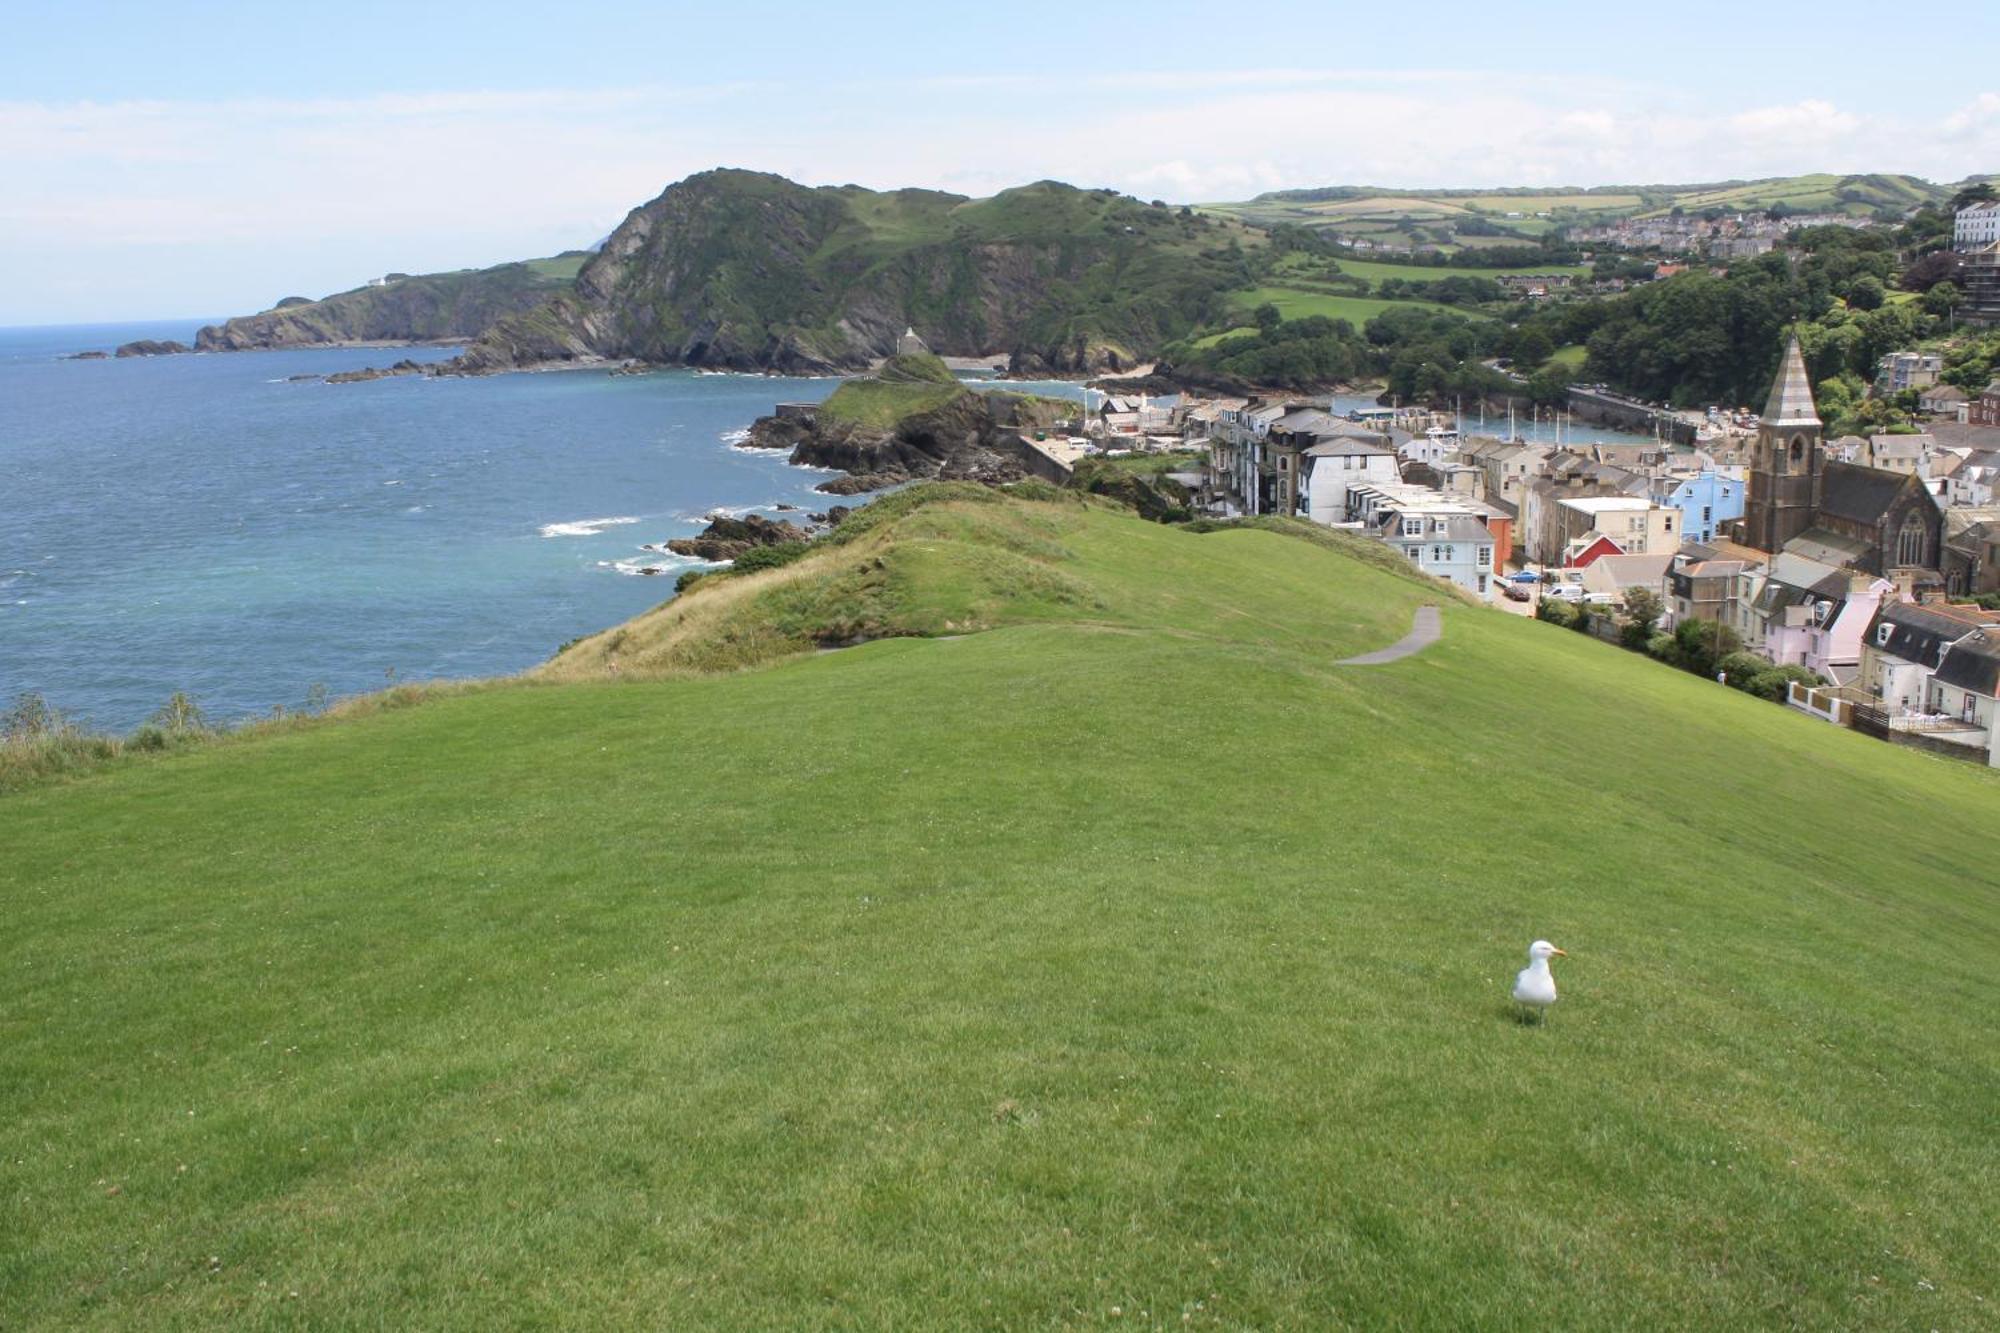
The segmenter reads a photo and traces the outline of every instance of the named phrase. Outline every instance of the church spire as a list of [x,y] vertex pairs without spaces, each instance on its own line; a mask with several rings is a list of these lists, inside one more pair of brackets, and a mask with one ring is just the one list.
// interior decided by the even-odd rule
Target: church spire
[[1764,423],[1777,426],[1820,425],[1816,411],[1798,337],[1793,333],[1785,350],[1777,377],[1762,416]]

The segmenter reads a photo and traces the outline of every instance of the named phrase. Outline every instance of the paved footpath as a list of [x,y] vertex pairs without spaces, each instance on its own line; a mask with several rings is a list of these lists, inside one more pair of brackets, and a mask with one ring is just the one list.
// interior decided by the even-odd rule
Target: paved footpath
[[1441,636],[1440,612],[1436,606],[1421,606],[1415,613],[1411,631],[1390,647],[1339,661],[1335,665],[1373,665],[1389,663],[1411,656],[1436,642]]

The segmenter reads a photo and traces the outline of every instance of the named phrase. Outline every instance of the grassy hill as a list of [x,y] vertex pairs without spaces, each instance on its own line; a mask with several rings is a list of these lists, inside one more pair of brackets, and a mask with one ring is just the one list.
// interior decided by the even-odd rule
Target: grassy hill
[[383,341],[441,341],[473,338],[497,320],[536,308],[552,296],[568,290],[590,255],[582,250],[551,257],[441,273],[399,276],[380,286],[365,286],[316,300],[286,299],[271,310],[200,329],[197,349],[211,351]]
[[[1445,599],[1443,642],[1388,668],[1334,664],[1395,639],[1438,589],[1326,532],[1167,529],[1077,502],[948,489],[905,494],[807,561],[705,590],[631,626],[615,682],[601,640],[575,647],[538,679],[141,761],[1,797],[0,1309],[22,1326],[669,1324],[712,1327],[1979,1326],[1995,1307],[2000,896],[1990,866],[1995,777],[1872,742],[1569,633]],[[1545,1026],[1518,1026],[1504,997],[1529,939],[1545,935],[1570,950],[1559,1009]],[[675,660],[674,607],[706,616],[712,661]],[[892,639],[834,653],[858,606]]]
[[1542,188],[1422,190],[1351,186],[1269,192],[1247,201],[1204,205],[1202,211],[1259,226],[1291,223],[1347,237],[1402,245],[1463,243],[1484,246],[1535,241],[1558,226],[1608,221],[1627,216],[1665,213],[1677,207],[1693,213],[1712,206],[1734,211],[1764,211],[1781,204],[1798,211],[1872,214],[1879,209],[1900,210],[1946,200],[1956,186],[1895,174],[1848,175],[1817,174],[1750,181],[1557,189]]
[[1266,246],[1264,233],[1234,222],[1148,204],[1112,191],[1041,181],[978,200],[931,190],[872,191],[856,186],[811,188],[765,173],[720,169],[688,177],[632,213],[581,272],[573,296],[494,326],[466,360],[472,370],[502,369],[587,356],[632,357],[660,363],[783,369],[853,369],[889,352],[907,326],[944,354],[1011,353],[1023,369],[1092,370],[1124,366],[1219,314],[1226,290],[1248,283],[1247,255]]

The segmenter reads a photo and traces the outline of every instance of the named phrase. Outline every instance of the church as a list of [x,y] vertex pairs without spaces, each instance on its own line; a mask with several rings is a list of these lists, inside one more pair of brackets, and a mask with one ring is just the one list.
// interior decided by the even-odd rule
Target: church
[[1745,517],[1739,521],[1742,544],[1768,552],[1797,551],[1822,562],[1883,576],[1899,571],[1929,572],[1935,580],[1941,553],[1943,516],[1936,502],[1918,476],[1828,459],[1822,448],[1822,431],[1797,336],[1790,339],[1759,426],[1748,477]]

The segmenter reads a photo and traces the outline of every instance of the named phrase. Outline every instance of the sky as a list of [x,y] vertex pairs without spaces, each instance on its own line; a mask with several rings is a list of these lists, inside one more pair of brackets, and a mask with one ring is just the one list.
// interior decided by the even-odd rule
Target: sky
[[251,313],[287,295],[324,296],[381,273],[479,266],[590,244],[677,178],[717,165],[772,170],[809,184],[936,187],[976,195],[1047,177],[1181,203],[1244,198],[1264,190],[1337,184],[1455,187],[1693,182],[1811,172],[1906,172],[1942,182],[2000,170],[2000,66],[1973,58],[1980,21],[1931,15],[1922,40],[1885,54],[1881,7],[1823,0],[1802,20],[1795,5],[1690,2],[1669,8],[1437,1],[1405,8],[1301,2],[1081,4],[571,3],[301,5],[0,0],[0,326]]

